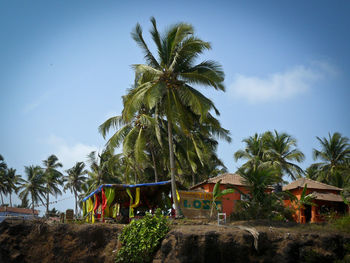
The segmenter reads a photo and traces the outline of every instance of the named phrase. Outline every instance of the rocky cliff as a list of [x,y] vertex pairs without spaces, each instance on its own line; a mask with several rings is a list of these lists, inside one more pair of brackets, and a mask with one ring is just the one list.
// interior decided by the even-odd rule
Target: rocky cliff
[[[253,228],[234,225],[223,226],[209,225],[174,225],[163,241],[153,260],[154,263],[167,262],[310,262],[350,262],[346,260],[350,251],[350,235],[337,232],[321,233],[317,231],[307,231],[296,228],[271,227],[267,226]],[[121,232],[123,225],[97,224],[93,225],[57,224],[50,225],[39,221],[30,222],[26,221],[4,221],[0,226],[0,262],[82,262],[86,263],[93,262],[114,262],[118,243],[118,236]]]

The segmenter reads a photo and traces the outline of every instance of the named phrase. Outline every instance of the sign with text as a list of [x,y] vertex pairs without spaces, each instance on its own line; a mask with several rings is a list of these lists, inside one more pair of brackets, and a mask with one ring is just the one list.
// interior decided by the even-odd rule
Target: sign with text
[[[180,201],[180,207],[184,216],[188,218],[198,219],[201,218],[209,218],[210,214],[211,206],[212,204],[213,194],[209,192],[197,191],[179,191]],[[220,210],[222,207],[222,201],[220,200],[214,201]]]

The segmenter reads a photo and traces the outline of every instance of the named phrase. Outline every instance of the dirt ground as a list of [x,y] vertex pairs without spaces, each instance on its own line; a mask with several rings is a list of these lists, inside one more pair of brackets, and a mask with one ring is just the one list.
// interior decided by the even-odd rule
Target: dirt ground
[[[177,220],[172,222],[171,230],[164,239],[154,258],[154,263],[167,262],[318,262],[333,262],[337,260],[344,260],[350,252],[350,235],[321,226],[313,226],[301,227],[297,224],[275,223],[261,221],[247,222],[234,222],[220,227],[214,222],[194,220]],[[93,262],[114,262],[118,246],[118,236],[121,232],[124,225],[113,224],[48,224],[43,221],[5,221],[0,224],[0,262],[82,262],[86,263]]]

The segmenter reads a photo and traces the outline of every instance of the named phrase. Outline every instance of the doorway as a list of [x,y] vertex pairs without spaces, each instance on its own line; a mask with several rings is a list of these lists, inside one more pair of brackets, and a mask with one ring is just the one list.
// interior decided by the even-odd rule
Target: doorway
[[311,220],[311,206],[309,205],[305,205],[304,216],[305,214],[305,219],[306,223],[310,222]]

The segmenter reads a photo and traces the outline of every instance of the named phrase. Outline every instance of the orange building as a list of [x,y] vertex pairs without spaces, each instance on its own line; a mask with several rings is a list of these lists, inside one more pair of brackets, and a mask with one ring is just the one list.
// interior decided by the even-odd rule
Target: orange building
[[[299,210],[297,209],[294,215],[295,222],[305,223],[306,222],[320,222],[324,221],[322,214],[327,212],[332,211],[339,214],[343,214],[346,212],[347,208],[340,194],[341,188],[318,182],[310,179],[305,178],[301,178],[283,187],[283,191],[288,191],[298,198],[299,201],[305,185],[307,184],[307,190],[306,194],[314,194],[315,198],[313,202],[316,206],[305,205],[304,209],[301,209],[301,215],[299,218]],[[284,200],[286,206],[297,208],[290,200]]]
[[[220,190],[228,188],[233,185],[234,186],[244,193],[249,193],[248,189],[245,186],[243,182],[243,178],[237,174],[226,173],[209,179],[195,185],[190,188],[192,190],[201,190],[207,192],[213,192],[214,187],[217,182],[221,179]],[[237,191],[234,193],[226,195],[221,198],[222,202],[222,210],[228,217],[234,210],[235,204],[237,200],[242,200],[241,194]]]

